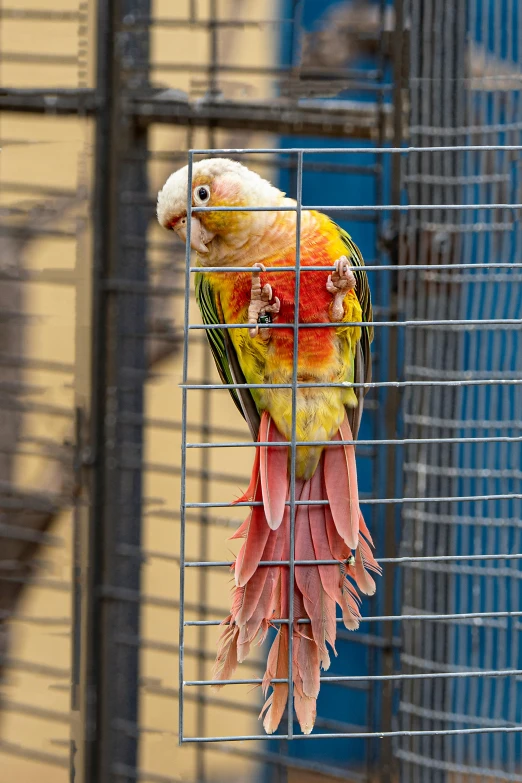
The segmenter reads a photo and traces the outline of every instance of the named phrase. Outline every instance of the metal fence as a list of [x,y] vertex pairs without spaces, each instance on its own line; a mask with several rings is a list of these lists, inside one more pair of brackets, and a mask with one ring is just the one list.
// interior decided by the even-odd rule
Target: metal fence
[[[189,2],[151,9],[148,0],[51,5],[44,8],[0,8],[1,254],[0,363],[1,659],[0,752],[7,779],[81,782],[249,779],[289,781],[312,779],[451,783],[522,779],[520,732],[520,350],[520,69],[522,20],[515,0],[406,0],[329,4],[321,18],[315,3]],[[363,605],[363,624],[356,634],[339,631],[339,658],[323,680],[315,733],[296,743],[291,710],[280,738],[260,737],[257,720],[263,651],[242,667],[240,682],[216,693],[208,689],[219,623],[227,613],[231,554],[226,539],[245,511],[227,507],[239,487],[246,487],[253,446],[218,381],[190,293],[191,261],[154,224],[154,195],[171,169],[223,147],[298,198],[298,211],[317,205],[346,225],[364,252],[375,306],[374,373],[357,450],[362,501],[383,570],[376,596]],[[178,700],[182,746],[176,746]],[[186,591],[178,594],[178,564]]]
[[[514,64],[520,62],[521,20],[516,5],[505,3],[457,2],[452,4],[410,3],[411,27],[421,33],[411,37],[410,104],[410,143],[421,146],[457,145],[461,151],[409,155],[404,179],[408,203],[467,204],[468,209],[409,212],[404,221],[405,253],[409,264],[426,263],[439,267],[404,275],[399,295],[401,317],[447,319],[447,326],[408,331],[403,346],[403,379],[423,385],[410,387],[403,401],[402,434],[408,441],[404,453],[404,486],[407,495],[438,500],[410,505],[403,513],[402,553],[426,555],[424,566],[404,566],[403,612],[454,616],[445,623],[426,621],[404,625],[401,656],[403,671],[416,676],[437,672],[437,679],[405,682],[399,705],[399,725],[403,731],[453,731],[452,736],[401,737],[397,753],[401,763],[401,781],[517,780],[520,776],[519,694],[519,603],[520,500],[516,475],[520,461],[520,433],[516,411],[520,403],[519,280],[519,222],[517,210],[491,204],[520,204],[519,160],[521,139],[520,85],[514,77]],[[451,324],[460,319],[467,321],[461,328]],[[449,497],[462,497],[462,502],[448,502]],[[435,556],[449,556],[447,561],[437,562]]]

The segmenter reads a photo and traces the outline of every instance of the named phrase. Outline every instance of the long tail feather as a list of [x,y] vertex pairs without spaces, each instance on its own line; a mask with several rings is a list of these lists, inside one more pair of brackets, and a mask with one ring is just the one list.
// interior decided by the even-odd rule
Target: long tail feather
[[[241,548],[236,561],[235,572],[236,584],[241,587],[245,585],[255,572],[257,568],[270,533],[270,529],[266,522],[263,506],[253,506],[251,510],[246,540]],[[254,497],[255,501],[261,502],[261,484],[258,476],[257,486]]]
[[365,566],[364,560],[361,551],[361,545],[356,549],[354,569],[355,571],[355,580],[360,590],[365,594],[370,596],[375,594],[376,588],[375,582],[364,566]]
[[[381,569],[372,554],[372,540],[359,508],[354,445],[326,447],[311,480],[296,478],[295,497],[302,501],[295,509],[295,560],[336,560],[338,564],[296,565],[293,591],[290,590],[288,565],[259,566],[260,561],[284,562],[289,559],[290,524],[287,449],[258,446],[250,486],[240,500],[258,503],[232,538],[245,538],[235,564],[235,585],[231,612],[221,635],[213,677],[218,680],[230,679],[237,665],[245,659],[254,643],[262,643],[274,620],[287,619],[289,595],[293,592],[294,628],[281,623],[272,642],[262,683],[264,695],[271,688],[260,715],[266,732],[271,734],[277,729],[286,708],[289,690],[287,682],[273,682],[274,679],[288,679],[289,671],[288,652],[290,631],[293,638],[292,672],[295,711],[303,733],[310,733],[314,726],[321,669],[329,666],[329,647],[335,651],[336,629],[336,605],[340,605],[344,624],[350,631],[358,628],[361,617],[359,592],[371,595],[375,592],[375,581],[369,572],[380,573]],[[282,437],[267,414],[263,414],[259,437],[263,442],[280,441]],[[346,419],[334,440],[351,440],[351,431]],[[308,500],[328,500],[328,504],[306,504]]]
[[356,591],[343,573],[341,585],[342,589],[342,602],[341,606],[343,615],[343,623],[348,630],[356,630],[359,626],[361,617],[359,609],[360,600]]
[[[235,618],[236,623],[241,626],[251,620],[255,626],[254,616],[259,614],[259,609],[266,604],[267,612],[275,590],[275,581],[279,573],[278,569],[273,567],[259,567],[245,585],[242,605]],[[279,531],[271,531],[261,557],[263,561],[280,560],[283,546],[283,534]],[[259,623],[264,618],[259,617]]]
[[[212,675],[214,680],[225,680],[230,679],[235,670],[238,662],[237,655],[237,640],[239,632],[239,627],[230,624],[232,618],[230,616],[225,621],[226,624],[219,641],[218,652],[214,666]],[[219,688],[224,687],[221,685],[216,685],[212,687]]]
[[245,493],[231,503],[234,505],[241,502],[247,502],[253,500],[254,498],[256,488],[259,477],[260,449],[256,447],[254,461],[250,483]]
[[[321,560],[338,559],[342,562],[349,556],[349,552],[334,528],[329,534],[327,530],[326,507],[319,505],[311,505],[308,510],[311,534],[313,543],[314,559]],[[319,565],[318,569],[323,589],[333,601],[339,602],[340,582],[338,565]],[[310,494],[311,498],[324,498],[324,484],[320,469],[313,476],[310,482],[311,488]],[[332,547],[331,537],[335,539]]]
[[[348,546],[353,550],[357,547],[359,528],[359,508],[355,459],[355,448],[352,444],[342,446],[329,446],[325,448],[324,469],[326,491],[332,514],[337,530]],[[346,418],[342,426],[342,439],[351,440],[351,432]],[[339,432],[332,440],[340,440]]]
[[[288,447],[270,447],[262,446],[259,448],[260,454],[260,470],[262,493],[266,519],[270,528],[277,529],[282,522],[287,496]],[[284,440],[266,410],[262,415],[259,436],[260,441],[273,442]]]
[[374,545],[373,540],[368,529],[363,516],[360,511],[359,520],[359,526],[360,532],[366,539],[373,548]]
[[[267,661],[267,668],[263,680],[262,686],[265,696],[272,679],[283,679],[288,677],[288,628],[282,624],[273,643]],[[265,713],[263,725],[267,734],[272,734],[277,728],[283,715],[288,699],[288,683],[272,683],[273,690],[262,709],[260,717]]]
[[[330,598],[323,588],[319,568],[313,564],[309,566],[296,566],[295,571],[296,583],[303,596],[305,612],[311,621],[313,639],[319,648],[321,663],[326,670],[329,666],[330,660],[326,644],[327,640],[334,648],[336,634],[335,601]],[[298,505],[296,516],[295,553],[296,560],[312,560],[316,559],[310,527],[310,520],[309,509],[322,507],[308,507],[304,505]],[[313,479],[306,482],[300,497],[301,501],[310,500]]]
[[319,692],[320,684],[319,672],[320,665],[317,645],[307,637],[297,635],[294,641],[294,650],[293,661],[295,690],[294,695],[294,706],[300,726],[304,734],[310,734],[314,726],[316,715],[316,703]]

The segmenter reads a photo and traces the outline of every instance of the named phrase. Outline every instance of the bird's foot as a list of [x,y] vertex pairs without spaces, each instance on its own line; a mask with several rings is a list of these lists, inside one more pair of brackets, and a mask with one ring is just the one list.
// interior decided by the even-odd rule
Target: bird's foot
[[270,284],[261,285],[260,273],[267,271],[262,263],[254,264],[252,275],[251,298],[248,313],[248,322],[251,326],[249,329],[249,335],[253,338],[258,335],[267,341],[270,337],[270,329],[259,327],[264,323],[271,323],[272,319],[271,314],[280,312],[280,301],[278,297],[274,297],[274,301],[271,303],[273,292]]
[[356,280],[346,256],[342,256],[334,262],[335,269],[328,277],[326,285],[327,291],[334,297],[331,309],[332,320],[335,322],[341,321],[344,315],[344,299],[349,290],[355,289]]

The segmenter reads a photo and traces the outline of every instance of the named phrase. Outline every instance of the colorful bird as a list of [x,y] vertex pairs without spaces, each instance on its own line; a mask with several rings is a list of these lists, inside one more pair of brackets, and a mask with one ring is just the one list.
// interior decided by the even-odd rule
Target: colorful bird
[[[231,389],[232,397],[258,442],[250,486],[238,502],[258,502],[232,538],[244,538],[234,566],[235,582],[231,613],[225,620],[214,671],[216,680],[228,680],[255,641],[261,644],[273,624],[278,628],[268,656],[262,690],[273,689],[261,712],[266,733],[273,733],[278,727],[288,700],[288,682],[271,683],[273,679],[289,679],[289,625],[273,621],[289,619],[289,566],[259,566],[260,561],[289,561],[291,448],[265,444],[292,440],[292,388],[277,386],[292,383],[294,351],[295,271],[273,272],[271,267],[293,267],[296,263],[296,202],[240,163],[220,157],[195,163],[192,172],[192,206],[197,207],[245,207],[245,211],[202,211],[191,214],[190,245],[197,253],[196,296],[205,324],[245,324],[245,328],[207,330],[207,336],[222,381],[228,384],[267,384],[269,388]],[[308,385],[297,389],[295,423],[297,443],[295,461],[295,561],[337,561],[333,564],[296,565],[293,590],[292,667],[295,711],[303,733],[310,733],[314,725],[321,668],[329,669],[329,647],[335,652],[337,603],[347,629],[354,630],[359,626],[359,591],[371,596],[377,587],[369,571],[381,573],[370,547],[374,545],[359,507],[354,444],[336,442],[356,439],[363,407],[363,384],[371,380],[370,344],[373,337],[371,300],[362,255],[347,233],[321,212],[305,210],[301,213],[297,380]],[[158,195],[157,213],[160,224],[186,241],[188,171],[185,167],[171,175]],[[228,271],[205,271],[205,267],[221,267]],[[260,211],[247,211],[246,207],[263,207]],[[288,210],[266,211],[269,206]],[[305,270],[312,265],[326,270]],[[252,271],[233,271],[246,266]]]

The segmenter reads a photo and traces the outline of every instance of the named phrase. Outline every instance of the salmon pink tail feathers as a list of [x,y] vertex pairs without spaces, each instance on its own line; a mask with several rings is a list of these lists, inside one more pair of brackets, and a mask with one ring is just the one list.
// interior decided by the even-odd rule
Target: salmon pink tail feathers
[[[360,618],[360,593],[372,595],[377,587],[370,572],[381,573],[372,553],[373,543],[359,507],[354,445],[334,442],[353,440],[346,417],[331,445],[325,448],[314,474],[310,480],[296,479],[295,498],[300,501],[295,510],[295,561],[337,561],[332,564],[295,564],[293,594],[294,621],[292,629],[292,676],[294,688],[294,708],[302,731],[307,734],[313,730],[320,683],[320,669],[329,669],[331,652],[335,653],[337,604],[341,609],[344,625],[350,630],[358,629]],[[260,562],[290,560],[290,525],[288,447],[264,445],[257,447],[251,482],[241,501],[253,502],[249,516],[232,538],[245,538],[234,566],[235,583],[231,612],[224,622],[213,674],[215,680],[230,680],[237,665],[245,659],[254,643],[262,644],[272,624],[277,630],[268,657],[262,685],[265,696],[273,688],[262,709],[263,727],[268,734],[275,732],[283,716],[288,700],[288,683],[271,681],[289,679],[289,623],[276,623],[289,617],[290,586],[288,565],[262,566]],[[263,412],[258,440],[265,444],[284,441],[268,413]]]

